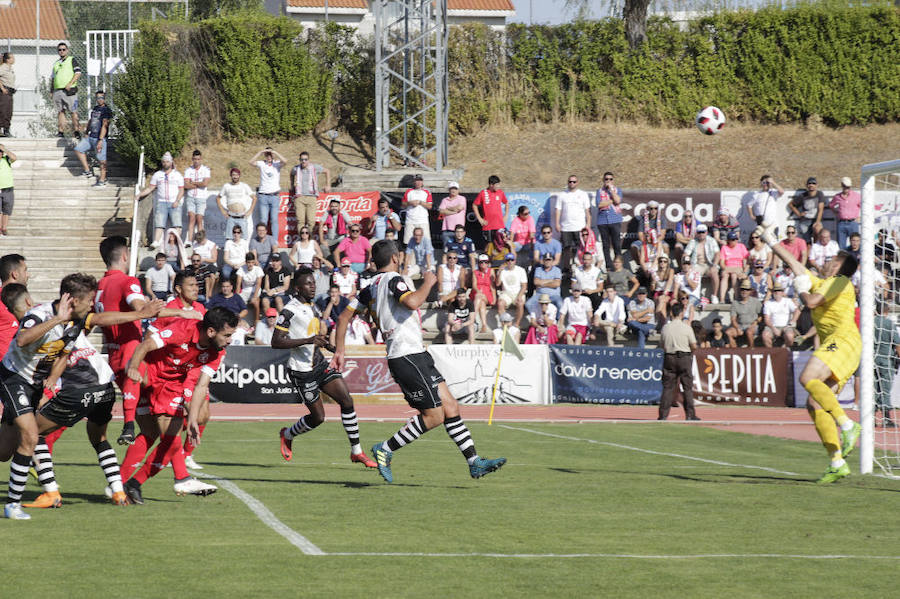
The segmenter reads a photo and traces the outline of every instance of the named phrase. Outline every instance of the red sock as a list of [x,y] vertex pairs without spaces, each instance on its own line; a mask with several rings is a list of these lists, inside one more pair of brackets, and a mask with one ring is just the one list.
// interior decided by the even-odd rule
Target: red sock
[[62,427],[48,434],[44,437],[49,451],[52,455],[54,443],[58,440],[67,427]]
[[[184,452],[185,456],[191,456],[196,446],[191,440],[192,439],[188,436],[184,442]],[[199,425],[199,434],[198,439],[201,438],[207,425]]]
[[136,408],[140,397],[141,390],[141,386],[139,382],[134,381],[126,376],[123,381],[121,388],[123,396],[123,416],[124,422],[133,422],[135,419]]
[[142,432],[136,438],[134,443],[128,447],[125,457],[122,461],[120,468],[121,477],[123,481],[127,481],[135,472],[140,466],[147,454],[150,445],[146,436]]
[[[140,470],[134,477],[137,482],[143,484],[146,480],[155,475],[171,462],[174,455],[183,451],[180,438],[179,436],[162,435],[159,443],[147,458]],[[186,469],[183,464],[183,456],[181,462],[181,467],[184,468],[183,474],[180,478],[187,476]]]

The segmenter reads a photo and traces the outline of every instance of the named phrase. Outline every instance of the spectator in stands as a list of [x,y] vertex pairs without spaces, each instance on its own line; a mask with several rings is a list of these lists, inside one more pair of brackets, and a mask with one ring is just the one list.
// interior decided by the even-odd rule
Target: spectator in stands
[[592,304],[592,311],[597,308],[602,300],[602,293],[604,285],[604,274],[599,268],[592,252],[584,252],[581,263],[574,268],[572,274],[572,282],[577,282],[581,287],[583,296],[587,298]]
[[161,158],[161,168],[153,174],[147,187],[137,194],[138,200],[155,192],[154,197],[154,219],[155,237],[151,247],[157,250],[162,244],[164,231],[168,223],[180,233],[182,224],[181,203],[184,193],[184,181],[182,176],[174,167],[174,162],[171,154],[167,151]]
[[[873,272],[874,290],[876,298],[891,302],[891,297],[890,295],[891,289],[888,279],[883,271],[887,269],[887,264],[877,265]],[[853,284],[857,294],[859,297],[861,278],[861,268],[857,268],[856,272],[851,276],[851,283]]]
[[176,273],[167,262],[165,253],[160,252],[156,254],[154,266],[145,272],[145,290],[148,295],[162,300],[166,300],[170,294]]
[[615,288],[619,297],[625,302],[629,302],[634,296],[637,290],[640,286],[638,278],[628,269],[624,267],[624,260],[622,256],[615,256],[613,260],[613,268],[607,274],[607,283],[604,288]]
[[530,213],[530,208],[525,204],[518,206],[516,217],[511,219],[510,228],[514,250],[517,256],[517,264],[528,270],[532,264],[532,260],[536,230],[534,220]]
[[472,287],[474,294],[474,307],[480,323],[480,332],[488,332],[487,321],[487,309],[494,306],[496,301],[494,290],[494,278],[492,269],[490,267],[490,261],[485,253],[478,256],[478,268],[473,272]]
[[216,199],[217,206],[222,215],[226,220],[225,231],[233,231],[235,226],[239,226],[242,232],[250,233],[249,217],[253,212],[257,199],[250,186],[240,180],[241,170],[233,167],[230,171],[230,182],[223,185]]
[[341,294],[338,286],[332,283],[328,291],[328,295],[316,300],[316,304],[322,314],[321,320],[328,327],[330,343],[334,345],[335,324],[338,318],[350,303],[349,299]]
[[217,306],[223,307],[238,315],[242,319],[246,317],[248,312],[246,304],[240,296],[234,293],[234,279],[226,278],[221,281],[221,288],[220,293],[213,296],[207,303],[207,308],[211,309]]
[[215,287],[217,276],[217,271],[212,265],[205,263],[199,253],[195,251],[191,256],[190,263],[184,270],[185,275],[194,276],[198,284],[199,289],[198,302],[205,305]]
[[782,246],[786,248],[801,264],[806,264],[808,257],[808,248],[807,243],[798,233],[798,227],[794,225],[788,225],[786,228],[786,238],[780,242]]
[[663,243],[667,226],[664,218],[659,213],[659,203],[652,199],[638,217],[638,239],[632,242],[630,250],[633,258],[638,264],[645,275],[649,277],[650,273],[655,266],[657,257],[665,253],[665,248]]
[[334,253],[335,263],[342,264],[344,258],[349,259],[351,269],[357,274],[362,272],[371,259],[371,245],[368,239],[361,235],[361,225],[358,223],[351,223],[348,229],[350,235],[339,243]]
[[776,284],[781,286],[788,298],[795,298],[795,292],[793,287],[794,275],[789,264],[785,263],[782,260],[781,266],[775,273],[772,278],[773,286]]
[[778,199],[784,194],[784,190],[778,185],[770,175],[766,174],[761,177],[760,182],[760,191],[754,193],[750,201],[747,206],[749,216],[758,225],[764,222],[772,223],[776,222],[777,206]]
[[674,271],[667,255],[659,255],[656,261],[655,268],[651,271],[650,276],[652,295],[657,307],[656,311],[664,317],[667,312],[667,305],[674,300],[676,293]]
[[626,324],[628,328],[637,334],[637,343],[638,348],[644,348],[647,336],[654,332],[657,324],[655,316],[656,306],[652,299],[647,297],[648,293],[646,287],[638,287],[635,298],[631,300],[628,306],[628,320]]
[[466,198],[459,193],[459,184],[452,180],[448,185],[448,189],[449,195],[442,200],[439,209],[439,213],[441,217],[441,231],[442,247],[446,248],[448,242],[453,240],[455,236],[455,227],[458,225],[465,225],[466,213]]
[[559,232],[563,251],[561,268],[566,272],[570,271],[573,258],[580,241],[580,234],[583,229],[591,230],[591,200],[586,192],[578,188],[578,177],[571,174],[568,178],[566,190],[558,193],[553,214],[554,229]]
[[243,228],[239,225],[234,225],[232,229],[232,238],[226,241],[224,249],[224,263],[222,269],[222,280],[231,278],[234,273],[243,266],[246,260],[246,254],[249,253],[249,243],[243,237]]
[[263,284],[263,288],[261,296],[261,309],[263,313],[267,314],[270,306],[274,306],[275,310],[280,312],[289,299],[288,295],[291,279],[291,275],[283,266],[281,254],[276,253],[271,256],[270,261]]
[[516,254],[509,233],[505,228],[494,231],[494,237],[487,245],[484,252],[490,260],[492,268],[496,270],[504,265],[507,255],[511,253]]
[[439,303],[446,305],[453,301],[457,294],[459,289],[464,289],[466,285],[465,268],[459,264],[459,257],[456,251],[451,250],[444,253],[444,262],[438,266],[437,272],[439,287]]
[[506,221],[508,201],[503,190],[498,188],[501,179],[495,175],[490,175],[487,188],[480,191],[473,202],[473,210],[477,220],[482,225],[483,243],[487,244],[492,240],[496,231],[503,228]]
[[355,314],[350,320],[345,336],[345,345],[374,345],[375,341],[373,337],[369,326],[360,316]]
[[529,312],[529,317],[530,327],[525,340],[525,344],[542,344],[549,345],[556,344],[558,340],[558,330],[556,324],[557,309],[552,303],[549,295],[545,294],[539,294],[535,311]]
[[176,229],[171,228],[166,231],[166,241],[162,249],[166,256],[168,263],[176,273],[181,272],[187,265],[187,254],[181,238]]
[[618,294],[615,287],[609,286],[605,291],[605,297],[594,312],[592,324],[595,329],[595,338],[601,334],[605,335],[607,345],[611,347],[617,347],[613,340],[616,333],[623,335],[627,332],[627,315],[623,299]]
[[851,233],[849,237],[849,244],[846,251],[854,256],[859,261],[861,253],[861,237],[859,233]]
[[576,253],[574,263],[576,265],[583,265],[585,254],[590,254],[591,266],[595,265],[599,268],[605,268],[605,264],[600,258],[596,237],[592,229],[584,228],[579,234],[579,244]]
[[743,280],[740,284],[739,298],[731,304],[731,326],[726,330],[726,334],[733,342],[733,348],[740,338],[744,340],[743,346],[753,346],[757,335],[762,307],[760,300],[751,296],[752,288],[749,280]]
[[323,255],[321,247],[317,241],[311,238],[310,228],[305,225],[300,228],[298,235],[298,239],[293,246],[289,256],[294,268],[298,268],[306,266],[312,266],[314,259],[318,258],[320,262],[330,269],[334,268],[333,264]]
[[673,255],[673,259],[676,264],[680,262],[685,249],[695,238],[697,227],[692,210],[685,210],[682,220],[675,224]]
[[9,52],[3,52],[0,61],[0,137],[11,137],[10,129],[13,112],[13,95],[16,91],[15,84],[15,73],[13,66],[15,63],[15,57],[13,53]]
[[378,210],[371,220],[371,226],[368,235],[372,242],[384,239],[388,230],[396,232],[401,230],[401,222],[400,218],[390,207],[389,201],[382,197],[378,202]]
[[[720,261],[722,265],[722,274],[718,296],[724,301],[735,301],[734,292],[738,283],[746,274],[749,251],[738,239],[739,234],[735,229],[727,234],[728,238],[727,243],[720,248]],[[727,300],[729,289],[731,293],[731,298]]]
[[749,238],[748,257],[749,264],[755,264],[762,261],[766,273],[770,271],[774,265],[775,257],[774,253],[768,245],[762,242],[759,235],[752,232]]
[[528,286],[528,277],[526,271],[516,263],[516,256],[512,253],[508,253],[505,258],[505,265],[496,271],[495,279],[498,290],[497,297],[497,310],[500,315],[505,314],[508,307],[515,306],[516,314],[514,321],[516,327],[518,328],[524,314],[525,298]]
[[349,258],[343,258],[340,267],[333,273],[332,278],[333,284],[337,285],[340,291],[341,295],[350,298],[355,296],[358,290],[358,285],[359,275],[351,269],[351,263]]
[[447,303],[447,310],[448,314],[447,321],[443,327],[444,343],[452,346],[454,333],[458,335],[462,334],[466,336],[467,343],[472,344],[475,342],[475,317],[476,313],[472,303],[468,298],[467,293],[465,289],[459,289],[455,291],[453,300]]
[[808,261],[808,267],[816,273],[820,273],[824,266],[825,262],[837,256],[840,250],[838,244],[831,239],[831,231],[823,228],[820,232],[817,241],[810,246]]
[[205,229],[200,229],[196,234],[192,246],[193,251],[201,256],[203,262],[210,265],[216,269],[218,261],[218,246],[212,241],[208,239]]
[[582,290],[579,283],[573,282],[570,287],[571,295],[564,298],[560,312],[559,327],[564,333],[565,343],[571,345],[580,345],[587,339],[589,326],[592,314],[591,301],[582,295]]
[[690,258],[692,269],[698,273],[701,277],[708,276],[710,280],[711,303],[716,304],[720,301],[717,295],[720,282],[720,248],[716,240],[709,236],[707,226],[701,223],[697,225],[695,237],[685,248],[684,255]]
[[442,260],[446,264],[446,257],[449,252],[456,252],[461,267],[467,267],[474,272],[477,268],[477,254],[473,240],[465,235],[465,227],[462,225],[456,225],[454,231],[454,239],[445,244]]
[[684,253],[683,258],[683,263],[681,272],[675,275],[675,288],[679,290],[679,294],[683,292],[686,294],[694,307],[699,307],[702,303],[702,276],[699,271],[694,266],[691,261],[692,257]]
[[256,235],[250,239],[248,245],[250,252],[255,255],[260,266],[264,269],[268,267],[272,256],[278,254],[279,248],[277,241],[273,236],[268,235],[266,225],[262,223],[256,225]]
[[69,113],[72,123],[73,135],[80,138],[82,134],[78,118],[77,95],[77,82],[82,75],[82,71],[77,59],[71,54],[66,43],[60,42],[57,46],[58,60],[53,63],[50,81],[51,99],[57,115],[58,132],[56,137],[63,138],[66,121],[65,114]]
[[837,244],[840,249],[846,249],[849,237],[853,233],[859,233],[859,225],[861,198],[860,193],[852,189],[852,182],[850,177],[842,177],[841,182],[842,191],[834,196],[828,205],[834,213],[837,220]]
[[603,176],[603,186],[597,190],[595,197],[597,209],[597,227],[602,244],[603,259],[606,271],[612,270],[612,259],[621,254],[621,225],[623,221],[621,209],[621,194],[619,190],[614,184],[614,174],[608,171]]
[[202,153],[198,148],[192,152],[191,165],[184,170],[186,205],[188,213],[189,225],[185,237],[185,246],[192,246],[195,228],[198,232],[204,229],[204,221],[208,197],[207,187],[211,178],[211,170],[202,163]]
[[107,183],[107,158],[109,146],[108,135],[113,116],[111,109],[106,104],[104,90],[98,90],[95,94],[96,104],[91,110],[86,128],[86,135],[74,148],[76,154],[83,169],[82,175],[89,177],[93,174],[86,157],[87,151],[93,151],[100,166],[100,175],[94,185],[96,187],[104,187]]
[[717,215],[710,227],[713,239],[717,242],[720,247],[726,245],[728,234],[735,231],[739,237],[740,232],[738,222],[730,213],[726,208],[723,207],[718,210]]
[[[267,146],[257,152],[249,162],[251,167],[256,167],[259,171],[259,184],[257,189],[256,222],[263,225],[268,224],[271,228],[273,237],[277,240],[279,232],[278,218],[280,207],[280,173],[286,161],[276,150]],[[249,226],[244,228],[249,231]]]
[[697,309],[692,300],[691,296],[684,290],[679,290],[677,296],[677,301],[670,303],[668,307],[669,314],[665,316],[667,320],[672,317],[672,312],[671,308],[677,303],[682,307],[680,317],[687,322],[693,322],[697,317]]
[[[806,182],[806,187],[797,191],[788,206],[794,221],[795,235],[806,243],[811,243],[822,227],[822,218],[826,202],[824,194],[817,186],[817,178],[809,177]],[[801,264],[806,262],[802,259]]]
[[3,145],[0,145],[0,236],[6,236],[10,216],[11,216],[14,204],[14,181],[12,165],[17,159],[16,154],[12,152]]
[[265,317],[256,324],[254,332],[254,344],[258,346],[267,346],[271,345],[271,340],[278,315],[278,311],[274,308],[269,308],[264,311]]
[[252,317],[247,321],[254,324],[257,322],[260,312],[260,298],[262,285],[265,275],[258,262],[255,255],[249,251],[245,256],[245,262],[237,271],[236,287],[241,298],[247,304],[248,310]]
[[895,367],[895,360],[900,354],[900,334],[895,323],[888,317],[889,303],[875,301],[876,311],[874,322],[874,338],[875,346],[874,353],[875,375],[875,401],[876,411],[880,410],[882,414],[882,427],[887,428],[897,428],[897,423],[893,416],[891,393]]
[[705,348],[709,347],[708,339],[707,341],[708,334],[702,323],[698,320],[694,320],[689,322],[697,340],[698,347]]
[[495,344],[503,344],[503,332],[505,327],[513,341],[520,344],[521,329],[513,323],[513,317],[507,313],[500,314],[499,322],[499,326],[492,331],[493,340]]
[[298,227],[305,226],[313,229],[316,223],[316,208],[319,192],[318,177],[324,173],[325,183],[321,189],[326,193],[330,193],[330,173],[327,168],[319,164],[312,163],[308,152],[302,151],[299,155],[299,164],[293,167],[290,173],[290,179],[291,193],[294,204]]
[[407,190],[403,196],[402,205],[406,211],[403,239],[404,245],[408,244],[414,233],[416,228],[421,228],[430,242],[431,235],[430,231],[429,212],[433,205],[433,198],[429,190],[425,189],[423,177],[417,173],[414,177],[413,188]]
[[753,264],[753,268],[749,272],[746,280],[750,281],[751,289],[751,295],[763,302],[767,301],[770,297],[771,289],[773,286],[771,275],[765,271],[765,264],[761,261],[757,261]]
[[[318,240],[323,252],[325,252],[329,258],[334,255],[334,251],[340,242],[344,240],[347,235],[348,229],[351,223],[351,217],[346,211],[342,209],[340,200],[336,199],[330,200],[328,209],[323,215],[318,227]],[[327,245],[327,253],[325,249]]]
[[562,253],[562,246],[560,242],[552,237],[552,228],[548,225],[543,225],[541,229],[541,238],[535,241],[534,246],[534,251],[532,259],[533,267],[536,271],[543,263],[543,257],[548,253],[553,256],[552,260],[553,266],[558,266],[560,262]]
[[765,327],[762,333],[762,341],[764,346],[770,348],[774,346],[774,340],[782,339],[785,347],[789,348],[793,347],[797,319],[800,313],[795,303],[784,295],[784,289],[777,284],[772,287],[772,297],[763,304],[763,316]]
[[434,270],[434,252],[430,238],[425,235],[425,230],[421,227],[416,227],[413,232],[413,236],[409,241],[406,250],[403,270],[402,274],[413,279],[420,279],[426,270]]
[[318,301],[328,295],[331,284],[331,274],[334,269],[329,266],[323,267],[322,259],[314,255],[311,266],[316,284],[315,300]]
[[721,319],[717,317],[713,319],[711,332],[707,337],[705,347],[713,348],[736,347],[734,339],[729,338],[725,333]]
[[559,267],[554,265],[554,258],[553,254],[545,253],[542,259],[542,265],[534,270],[533,277],[534,293],[530,299],[526,301],[526,308],[529,312],[533,312],[536,308],[535,303],[541,294],[546,294],[554,305],[559,309],[562,303],[561,290],[562,273]]

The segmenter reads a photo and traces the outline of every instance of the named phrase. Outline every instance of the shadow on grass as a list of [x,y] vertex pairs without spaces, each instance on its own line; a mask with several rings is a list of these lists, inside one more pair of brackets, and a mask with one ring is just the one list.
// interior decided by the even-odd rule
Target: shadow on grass
[[[720,474],[688,475],[668,473],[658,473],[654,475],[683,480],[698,482],[724,484],[730,483],[747,484],[783,484],[821,486],[827,486],[817,484],[815,478],[799,478],[781,477],[769,475],[727,474]],[[867,485],[853,484],[857,482],[862,482],[862,479],[851,480],[847,481],[839,481],[830,485],[857,490],[896,493],[900,493],[900,488],[893,488],[875,487]]]

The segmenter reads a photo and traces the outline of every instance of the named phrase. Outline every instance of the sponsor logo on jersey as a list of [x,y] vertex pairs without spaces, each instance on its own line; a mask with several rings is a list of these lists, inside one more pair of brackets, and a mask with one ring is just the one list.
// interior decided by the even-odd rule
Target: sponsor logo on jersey
[[173,333],[171,330],[165,329],[159,333],[161,338],[167,338],[171,337]]

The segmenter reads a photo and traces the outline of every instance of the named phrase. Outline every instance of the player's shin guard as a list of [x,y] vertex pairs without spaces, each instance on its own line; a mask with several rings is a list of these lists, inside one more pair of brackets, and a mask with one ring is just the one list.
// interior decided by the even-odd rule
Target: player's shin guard
[[119,466],[115,452],[112,448],[108,441],[104,440],[94,445],[94,448],[97,454],[99,464],[104,473],[108,484],[113,493],[122,492],[123,488],[122,479]]
[[477,456],[474,442],[468,429],[459,415],[451,418],[446,418],[444,422],[445,429],[450,438],[454,440],[458,447],[469,464],[473,462]]
[[139,382],[134,381],[126,376],[122,382],[121,389],[123,396],[123,421],[127,423],[135,421],[136,409],[140,396],[141,386]]
[[51,454],[53,453],[53,448],[55,443],[61,436],[68,427],[60,427],[60,428],[44,436],[48,449]]
[[361,450],[359,443],[359,429],[357,416],[355,410],[351,408],[348,412],[341,411],[341,420],[350,444],[352,450]]
[[411,443],[420,437],[427,430],[423,419],[421,415],[416,415],[410,419],[407,423],[390,438],[386,442],[387,449],[391,451],[395,451],[402,447]]
[[803,385],[813,399],[827,412],[831,415],[838,425],[842,425],[849,420],[844,411],[841,407],[837,398],[833,391],[822,381],[815,379]]
[[122,479],[127,480],[132,477],[141,465],[147,455],[150,445],[148,438],[142,433],[137,436],[133,444],[129,445],[120,468]]
[[841,459],[841,446],[837,428],[832,416],[820,409],[810,411],[816,430],[827,452],[832,459]]
[[32,457],[23,455],[17,452],[12,457],[10,467],[10,472],[8,488],[8,503],[20,503],[27,482],[29,469],[31,465]]
[[38,481],[45,492],[51,492],[58,491],[58,486],[55,477],[54,469],[50,452],[43,436],[40,436],[34,450],[33,463],[38,476]]
[[[191,456],[196,446],[192,441],[190,437],[188,436],[183,445],[184,449],[184,457]],[[199,432],[198,439],[203,437],[202,436],[207,425],[199,425]]]
[[[142,484],[149,478],[155,475],[164,468],[170,462],[175,453],[183,451],[180,436],[163,435],[160,439],[160,442],[147,458],[144,464],[134,477],[136,481]],[[187,476],[186,467],[182,474],[182,478]],[[183,468],[183,456],[181,463]]]

